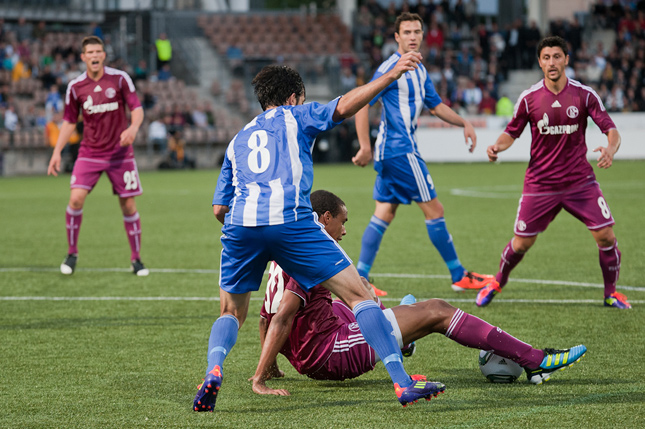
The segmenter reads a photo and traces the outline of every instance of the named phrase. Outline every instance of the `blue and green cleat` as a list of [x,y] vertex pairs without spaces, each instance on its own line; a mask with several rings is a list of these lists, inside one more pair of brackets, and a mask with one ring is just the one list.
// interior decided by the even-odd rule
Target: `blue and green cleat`
[[422,381],[419,379],[413,382],[410,386],[404,387],[400,387],[397,382],[394,384],[395,392],[400,403],[404,407],[411,403],[416,403],[419,399],[423,398],[429,401],[434,397],[436,397],[445,391],[445,386],[443,383]]
[[555,371],[562,371],[579,361],[588,349],[583,345],[579,345],[568,349],[561,350],[553,349],[544,349],[545,355],[539,368],[533,369],[525,368],[527,378],[530,383],[539,385],[549,380]]
[[223,377],[222,375],[220,366],[216,365],[206,376],[202,384],[198,386],[198,391],[194,400],[193,410],[199,412],[213,412],[215,407],[217,396],[220,389]]

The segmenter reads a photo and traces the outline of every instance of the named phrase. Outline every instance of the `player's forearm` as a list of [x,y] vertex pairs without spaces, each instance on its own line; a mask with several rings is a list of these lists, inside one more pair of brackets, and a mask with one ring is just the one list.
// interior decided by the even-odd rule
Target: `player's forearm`
[[621,144],[621,137],[617,129],[612,129],[607,132],[608,143],[608,150],[612,151],[612,154],[615,154],[618,150]]
[[75,123],[70,123],[64,120],[59,134],[56,144],[54,148],[54,153],[60,154],[63,149],[69,140],[71,136],[75,129],[76,125]]
[[514,143],[515,139],[508,134],[504,133],[502,133],[498,138],[495,144],[497,151],[498,152],[502,152],[506,150]]
[[371,151],[371,146],[369,130],[369,106],[367,105],[360,110],[356,113],[355,120],[355,125],[358,139],[359,143],[361,149],[370,149]]
[[444,103],[441,103],[433,109],[434,114],[442,120],[452,125],[461,127],[465,127],[468,121],[461,117],[457,113]]
[[261,355],[254,377],[257,381],[263,381],[267,379],[271,368],[276,362],[277,355],[286,341],[290,332],[293,318],[285,319],[280,318],[276,315],[270,324],[263,343]]
[[131,123],[130,127],[134,129],[136,131],[138,131],[143,122],[144,117],[144,113],[143,108],[139,107],[140,108],[137,108],[131,112]]

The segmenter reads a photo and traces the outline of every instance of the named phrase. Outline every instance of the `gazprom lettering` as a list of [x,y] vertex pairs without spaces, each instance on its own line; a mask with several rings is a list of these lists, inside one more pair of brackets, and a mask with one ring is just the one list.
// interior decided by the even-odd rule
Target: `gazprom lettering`
[[91,96],[89,96],[83,105],[83,107],[89,114],[93,114],[106,112],[113,111],[117,110],[119,106],[118,102],[114,102],[102,104],[94,106],[93,101]]
[[544,126],[539,128],[541,134],[552,135],[571,134],[579,130],[579,124],[574,124],[572,125],[566,125],[548,126]]

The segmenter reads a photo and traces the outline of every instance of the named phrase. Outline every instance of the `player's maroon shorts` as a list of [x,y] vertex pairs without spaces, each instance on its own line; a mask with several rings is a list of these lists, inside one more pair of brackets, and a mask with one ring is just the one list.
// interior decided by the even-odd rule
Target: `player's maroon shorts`
[[311,378],[321,380],[341,380],[355,378],[373,369],[376,363],[376,355],[373,349],[368,345],[360,331],[358,324],[352,311],[344,304],[338,301],[333,301],[333,312],[345,323],[338,332],[335,342],[332,354],[324,365],[315,372],[306,375]]
[[543,232],[561,210],[565,210],[581,221],[591,230],[598,230],[611,225],[615,223],[598,183],[594,181],[584,186],[556,193],[524,194],[520,198],[517,217],[515,222],[514,233],[519,236],[533,236]]
[[112,185],[113,193],[123,198],[141,195],[142,191],[138,170],[134,158],[130,158],[119,160],[108,161],[88,158],[78,158],[74,166],[71,178],[70,188],[76,188],[85,189],[91,192],[97,183],[102,173],[105,171]]

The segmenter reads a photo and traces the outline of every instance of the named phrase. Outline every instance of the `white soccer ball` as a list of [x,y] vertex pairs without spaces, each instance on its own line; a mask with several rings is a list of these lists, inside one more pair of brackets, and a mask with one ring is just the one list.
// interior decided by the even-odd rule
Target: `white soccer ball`
[[504,358],[489,351],[482,350],[479,354],[479,366],[482,373],[489,381],[496,383],[509,383],[513,382],[522,375],[523,369],[520,365],[507,358]]

